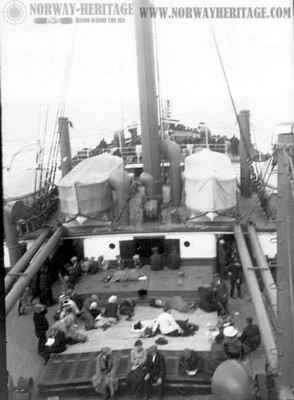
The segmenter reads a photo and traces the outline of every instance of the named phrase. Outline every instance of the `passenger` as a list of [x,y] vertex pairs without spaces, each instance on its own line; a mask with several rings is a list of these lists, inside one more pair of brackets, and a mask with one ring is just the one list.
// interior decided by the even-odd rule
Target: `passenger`
[[154,247],[153,249],[152,247],[152,254],[150,258],[151,266],[151,270],[155,271],[162,270],[163,268],[163,262],[161,254],[159,254],[159,250],[158,247]]
[[48,269],[47,265],[44,265],[41,267],[39,280],[40,296],[40,302],[48,307],[52,306],[54,303],[51,285],[51,281],[49,276]]
[[70,344],[83,343],[87,341],[87,336],[83,334],[78,331],[78,327],[76,324],[76,318],[74,314],[74,313],[69,311],[63,318],[53,324],[52,327],[60,330],[64,332],[66,337],[67,344]]
[[73,268],[73,272],[77,280],[82,274],[81,265],[76,256],[75,256],[70,259],[70,263],[71,262]]
[[[85,299],[81,312],[81,320],[84,322],[86,331],[87,330],[96,329],[95,323],[95,319],[99,314],[99,313],[94,317],[92,313],[95,309],[98,310],[98,297],[94,295],[93,295]],[[94,296],[97,298],[97,302],[93,297]]]
[[152,389],[156,390],[160,399],[162,399],[164,394],[164,383],[166,375],[166,368],[164,356],[158,351],[157,346],[154,345],[149,349],[146,361],[146,373],[144,377],[144,395],[145,395],[144,399],[149,399],[151,395]]
[[224,349],[224,345],[225,337],[223,333],[222,329],[220,329],[220,333],[216,336],[213,343],[212,342],[211,351],[211,358],[216,365],[218,365],[223,361],[227,359],[227,356]]
[[142,394],[144,382],[145,370],[145,364],[147,355],[141,340],[137,340],[134,345],[134,347],[131,351],[130,358],[130,365],[131,369],[128,375],[128,383],[130,387],[132,393],[138,398]]
[[141,258],[140,260],[140,255],[138,254],[134,254],[132,258],[132,268],[139,269],[142,267]]
[[122,301],[120,305],[119,310],[120,315],[124,315],[127,316],[127,320],[131,320],[134,315],[135,306],[136,304],[134,300],[130,299],[126,299]]
[[235,290],[235,286],[237,289],[237,293],[239,298],[242,298],[241,288],[243,276],[242,275],[242,268],[240,263],[238,259],[236,257],[229,269],[230,283],[231,286],[230,293],[231,298],[234,298]]
[[23,295],[20,298],[18,304],[18,315],[20,316],[25,314],[31,311],[32,309],[32,304],[33,296],[31,288],[28,286],[27,286],[24,291]]
[[180,358],[179,365],[179,370],[181,374],[182,375],[191,376],[195,376],[199,370],[202,366],[202,359],[198,356],[197,352],[186,348],[185,350],[184,348],[183,354]]
[[222,279],[221,278],[219,274],[215,274],[214,277],[212,284],[212,289],[214,292],[216,300],[216,301],[219,305],[220,303],[222,308],[225,313],[228,313],[228,300],[229,294],[227,286],[224,280]]
[[119,320],[119,309],[118,300],[117,296],[111,295],[113,296],[110,296],[104,310],[102,314],[97,317],[97,321],[96,326],[99,327],[103,327],[101,328],[106,329],[110,326],[118,322]]
[[171,314],[169,308],[165,307],[164,306],[164,311],[159,315],[157,319],[159,327],[161,334],[169,336],[181,336],[183,332],[183,331],[179,325],[175,320]]
[[73,290],[69,289],[68,289],[65,294],[63,301],[63,305],[70,307],[73,312],[76,316],[80,315],[80,310],[76,303],[73,299],[74,294]]
[[230,325],[230,326],[224,328],[224,337],[225,335],[224,344],[224,350],[226,355],[230,358],[237,359],[241,358],[243,354],[242,349],[242,345],[238,337],[238,331],[234,326]]
[[261,342],[261,337],[259,327],[255,324],[253,324],[253,320],[251,316],[246,319],[247,325],[243,331],[241,335],[240,340],[242,342],[243,346],[244,353],[247,354],[255,350],[260,346]]
[[174,247],[173,247],[167,257],[167,267],[172,270],[175,270],[180,268],[180,265],[181,261],[180,256],[176,248]]
[[38,338],[38,354],[45,359],[46,359],[45,352],[45,344],[47,339],[46,334],[47,331],[49,327],[49,325],[48,321],[46,317],[47,310],[45,306],[42,304],[35,304],[34,306],[34,310],[33,319],[36,337]]
[[65,334],[62,330],[55,328],[57,327],[51,326],[48,331],[46,344],[45,349],[45,361],[48,361],[50,354],[61,353],[65,351],[67,342]]
[[117,367],[117,359],[113,355],[112,350],[108,347],[102,347],[101,351],[97,357],[96,366],[96,370],[95,374],[92,379],[93,386],[96,392],[104,395],[104,399],[113,398],[115,393],[118,388],[118,378],[116,377]]

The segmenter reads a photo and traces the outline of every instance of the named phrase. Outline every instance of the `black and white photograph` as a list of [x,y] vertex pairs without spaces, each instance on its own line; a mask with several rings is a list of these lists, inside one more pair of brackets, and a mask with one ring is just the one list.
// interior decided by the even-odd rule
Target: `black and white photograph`
[[294,400],[294,4],[291,0],[0,0],[1,57],[2,245],[0,274],[0,400]]

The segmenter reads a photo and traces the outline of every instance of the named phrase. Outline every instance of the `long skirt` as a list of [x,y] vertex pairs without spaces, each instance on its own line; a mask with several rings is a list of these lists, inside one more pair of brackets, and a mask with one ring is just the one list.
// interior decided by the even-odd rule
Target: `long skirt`
[[141,365],[135,369],[130,371],[127,378],[130,389],[132,394],[140,394],[140,392],[142,392],[144,384],[144,378],[146,374],[146,370],[145,370],[144,366]]

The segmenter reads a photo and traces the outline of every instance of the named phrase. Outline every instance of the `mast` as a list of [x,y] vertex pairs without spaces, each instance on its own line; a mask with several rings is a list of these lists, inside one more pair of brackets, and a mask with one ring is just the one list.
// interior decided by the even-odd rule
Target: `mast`
[[[0,268],[0,399],[4,400],[8,399],[8,383],[7,360],[7,353],[6,346],[7,348],[6,329],[6,324],[5,301],[5,282],[4,284],[5,276],[4,254],[3,244],[0,249],[0,255],[1,259]],[[2,181],[3,177],[1,173],[0,182],[0,197],[3,198],[3,183]],[[1,224],[1,229],[2,237],[4,237],[4,228]],[[0,136],[0,145],[2,150],[2,141]],[[1,104],[0,106],[0,112],[1,110]]]
[[135,28],[137,59],[138,81],[139,92],[140,114],[142,145],[142,152],[144,168],[144,172],[149,173],[153,178],[153,183],[148,194],[152,198],[158,198],[161,194],[160,154],[159,124],[156,86],[156,80],[153,37],[152,20],[148,17],[141,17],[140,12],[140,7],[149,7],[153,4],[148,0],[137,0],[134,2],[135,18]]
[[280,134],[278,145],[278,180],[277,221],[278,246],[277,269],[278,307],[278,337],[279,375],[279,395],[280,400],[292,400],[294,397],[292,390],[294,381],[294,371],[293,367],[294,351],[294,296],[293,292],[294,288],[294,199],[290,181],[291,177],[290,164],[294,162],[294,134]]

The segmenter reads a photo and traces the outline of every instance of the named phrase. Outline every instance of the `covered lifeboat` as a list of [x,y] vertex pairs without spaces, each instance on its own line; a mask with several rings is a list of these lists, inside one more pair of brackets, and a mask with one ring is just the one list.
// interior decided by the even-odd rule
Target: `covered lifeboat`
[[62,213],[68,216],[75,216],[79,215],[87,217],[94,216],[102,212],[108,211],[118,204],[120,209],[125,201],[124,197],[129,183],[127,175],[123,168],[123,162],[122,158],[105,153],[88,159],[81,162],[66,175],[61,179],[58,185],[60,202],[60,208]]
[[235,173],[231,162],[227,155],[220,153],[211,151],[207,149],[204,149],[185,158],[185,164],[184,174],[185,184],[185,200],[187,208],[192,212],[209,213],[215,213],[229,209],[236,206],[236,194],[237,182]]

